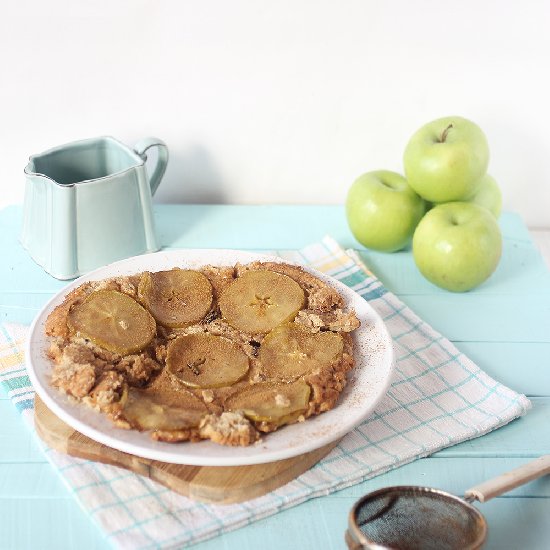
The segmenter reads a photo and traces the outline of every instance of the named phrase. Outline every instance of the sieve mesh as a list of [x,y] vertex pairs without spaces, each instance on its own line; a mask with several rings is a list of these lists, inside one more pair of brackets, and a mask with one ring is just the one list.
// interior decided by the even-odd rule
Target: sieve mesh
[[390,548],[402,550],[468,550],[480,548],[486,537],[486,524],[484,518],[477,509],[457,497],[438,490],[420,487],[392,487],[371,493],[359,501],[352,511],[350,534],[351,538],[357,538],[364,548]]

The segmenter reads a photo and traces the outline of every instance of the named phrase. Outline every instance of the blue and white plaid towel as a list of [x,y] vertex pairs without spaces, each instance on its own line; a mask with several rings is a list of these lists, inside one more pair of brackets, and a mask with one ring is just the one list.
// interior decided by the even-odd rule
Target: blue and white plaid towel
[[[73,458],[45,448],[46,456],[83,507],[98,525],[112,546],[125,549],[178,548],[219,535],[308,500],[360,482],[459,442],[477,437],[497,428],[524,414],[531,405],[526,397],[516,393],[489,377],[445,338],[420,319],[370,273],[354,252],[342,250],[334,240],[326,238],[321,242],[296,252],[280,253],[287,259],[310,265],[342,281],[365,298],[384,320],[393,338],[397,360],[396,376],[390,389],[372,416],[342,440],[326,458],[295,480],[266,495],[245,503],[223,506],[202,504],[179,495],[147,479],[115,467]],[[26,373],[22,349],[28,328],[13,325],[0,327],[0,380],[15,405],[32,425],[34,393]]]

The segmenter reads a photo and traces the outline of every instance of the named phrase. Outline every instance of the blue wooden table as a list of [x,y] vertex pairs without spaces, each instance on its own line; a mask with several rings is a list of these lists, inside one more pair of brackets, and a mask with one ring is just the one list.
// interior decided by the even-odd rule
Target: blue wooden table
[[[523,418],[481,438],[455,446],[371,480],[326,497],[317,499],[195,547],[201,550],[225,548],[243,550],[293,548],[322,550],[345,548],[343,540],[349,509],[358,497],[371,490],[392,484],[411,484],[435,486],[459,495],[471,486],[550,451],[550,275],[519,216],[505,212],[500,221],[504,239],[504,253],[498,269],[490,281],[470,293],[458,295],[439,290],[423,279],[416,269],[409,250],[389,255],[362,250],[365,260],[386,286],[496,379],[529,396],[534,408]],[[7,398],[0,390],[0,549],[104,549],[108,546],[88,517],[78,507],[40,451],[34,435],[30,433]],[[299,248],[330,234],[344,246],[360,249],[347,228],[342,206],[212,206],[157,205],[156,209],[157,231],[164,248],[233,248],[255,250]],[[0,211],[0,322],[29,323],[50,296],[64,286],[35,265],[17,241],[21,220],[21,207],[13,206]],[[550,475],[480,506],[490,525],[489,549],[550,549]]]

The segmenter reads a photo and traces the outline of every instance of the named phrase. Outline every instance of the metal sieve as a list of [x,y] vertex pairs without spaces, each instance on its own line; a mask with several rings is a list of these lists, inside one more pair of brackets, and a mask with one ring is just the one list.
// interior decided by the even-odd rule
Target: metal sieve
[[475,500],[485,502],[491,499],[550,472],[550,455],[545,455],[523,466],[467,490],[463,499],[441,490],[426,487],[404,486],[388,487],[369,493],[356,502],[350,513],[348,529],[345,536],[349,550],[472,550],[481,548],[487,538],[487,524],[484,517],[471,503]]

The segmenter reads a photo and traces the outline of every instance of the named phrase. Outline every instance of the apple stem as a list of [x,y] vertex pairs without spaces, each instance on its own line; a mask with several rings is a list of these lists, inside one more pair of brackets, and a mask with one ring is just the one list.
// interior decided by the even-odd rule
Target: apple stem
[[446,141],[447,136],[450,129],[453,128],[453,124],[451,123],[445,128],[440,137],[439,142],[442,143]]

